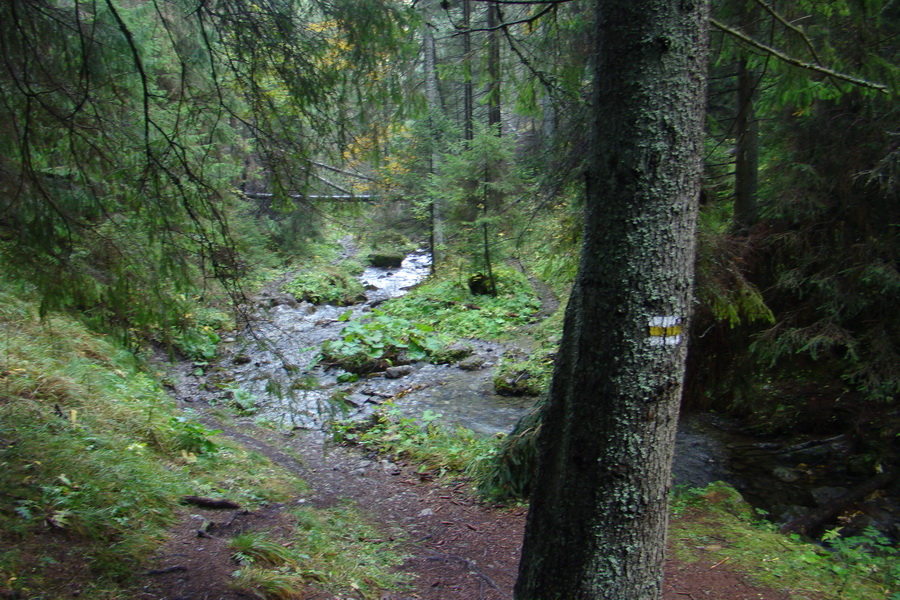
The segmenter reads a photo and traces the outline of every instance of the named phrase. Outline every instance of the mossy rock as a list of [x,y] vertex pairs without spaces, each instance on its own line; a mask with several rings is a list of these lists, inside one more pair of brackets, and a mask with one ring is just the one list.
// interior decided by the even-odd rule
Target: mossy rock
[[446,346],[435,352],[432,359],[435,364],[451,364],[462,360],[470,356],[474,353],[474,348],[468,344],[460,342],[456,342]]
[[446,346],[435,352],[431,359],[435,364],[442,365],[448,365],[462,360],[471,356],[475,353],[475,349],[471,346],[462,342],[456,342]]
[[371,266],[382,268],[400,268],[405,257],[404,253],[393,251],[376,251],[368,254],[368,261]]
[[502,372],[497,374],[494,378],[494,389],[497,394],[505,396],[534,396],[539,395],[542,391],[542,384],[540,380],[533,377],[529,371],[525,370],[511,371],[507,369]]
[[338,306],[345,306],[354,304],[364,301],[366,297],[361,283],[354,278],[348,273],[333,267],[328,267],[321,270],[305,272],[297,275],[292,281],[283,286],[283,291],[291,295],[299,301],[305,301],[315,304],[330,304]]

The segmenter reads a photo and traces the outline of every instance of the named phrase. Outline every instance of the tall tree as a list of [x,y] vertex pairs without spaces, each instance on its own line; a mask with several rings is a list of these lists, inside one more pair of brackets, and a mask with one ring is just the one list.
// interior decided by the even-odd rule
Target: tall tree
[[233,190],[240,184],[243,154],[255,153],[283,192],[302,188],[314,153],[332,151],[349,138],[363,113],[398,90],[386,72],[387,53],[396,51],[406,33],[400,25],[407,11],[389,0],[316,2],[301,0],[255,3],[248,0],[220,0],[216,2],[93,0],[10,0],[0,4],[0,256],[11,270],[40,290],[46,308],[72,307],[102,324],[128,332],[137,326],[152,330],[178,325],[186,312],[179,299],[203,277],[216,277],[236,293],[235,283],[244,267],[234,227],[245,207]]
[[591,599],[652,600],[660,598],[669,481],[685,354],[684,327],[691,301],[695,221],[699,193],[701,140],[705,89],[707,4],[704,0],[673,2],[665,0],[597,0],[593,51],[595,55],[593,137],[588,176],[584,236],[579,270],[566,313],[563,338],[538,442],[540,455],[537,478],[533,489],[516,592],[517,600]]

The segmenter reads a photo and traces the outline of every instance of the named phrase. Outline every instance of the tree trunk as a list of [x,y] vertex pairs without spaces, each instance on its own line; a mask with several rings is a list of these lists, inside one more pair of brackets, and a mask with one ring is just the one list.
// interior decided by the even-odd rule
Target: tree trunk
[[498,136],[502,135],[501,114],[501,105],[500,54],[500,42],[499,38],[500,32],[495,28],[499,26],[501,21],[499,7],[496,2],[489,2],[487,10],[488,45],[487,54],[488,88],[487,92],[488,100],[488,123],[492,129],[496,127]]
[[[431,174],[438,173],[440,166],[440,146],[441,138],[437,122],[443,111],[443,104],[441,100],[437,63],[435,40],[430,28],[426,23],[423,33],[423,48],[425,85],[431,143],[431,153],[429,169]],[[431,231],[430,240],[432,259],[431,269],[433,274],[443,259],[442,255],[445,243],[444,234],[444,209],[442,199],[438,196],[432,200],[430,208]]]
[[463,62],[464,80],[463,84],[464,140],[468,142],[472,141],[474,133],[473,129],[474,117],[473,94],[472,72],[471,63],[471,0],[463,0],[462,6],[463,12]]
[[700,180],[703,112],[705,95],[707,0],[596,0],[593,145],[589,162],[584,239],[579,270],[566,312],[564,333],[538,443],[539,467],[532,496],[515,596],[517,600],[658,600],[660,596],[671,463],[683,375],[694,260],[694,234]]
[[[488,30],[487,54],[488,87],[487,91],[488,107],[488,124],[491,134],[500,137],[502,133],[501,110],[500,47],[498,26],[502,20],[497,2],[489,2],[487,10],[487,26]],[[491,239],[487,219],[491,213],[499,213],[502,197],[496,187],[499,170],[499,166],[496,158],[489,158],[485,166],[485,178],[486,192],[482,202],[482,214],[485,220],[482,224],[483,261],[487,276],[490,293],[494,297],[497,293],[496,282],[494,278],[490,245]]]
[[754,102],[757,80],[756,74],[749,68],[746,59],[740,59],[738,66],[738,112],[736,122],[737,145],[735,159],[735,180],[734,229],[738,232],[745,232],[755,223],[757,209],[759,140],[758,125],[755,112]]

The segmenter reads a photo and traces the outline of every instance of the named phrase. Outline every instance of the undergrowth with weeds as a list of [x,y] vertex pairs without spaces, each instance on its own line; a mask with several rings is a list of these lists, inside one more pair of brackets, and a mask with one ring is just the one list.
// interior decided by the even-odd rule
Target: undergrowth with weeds
[[294,529],[288,539],[276,539],[263,532],[252,532],[236,536],[231,543],[235,561],[240,565],[235,573],[234,588],[252,591],[266,600],[283,600],[302,597],[313,586],[343,597],[348,596],[366,599],[381,598],[384,590],[394,588],[406,580],[396,570],[403,560],[394,543],[385,539],[365,522],[352,505],[343,505],[323,510],[301,507],[291,510],[295,521]]
[[404,318],[388,315],[381,311],[377,310],[362,315],[357,319],[353,319],[352,311],[345,312],[338,319],[347,323],[338,339],[325,341],[322,346],[322,360],[330,364],[338,365],[350,373],[363,374],[382,369],[389,366],[427,359],[433,356],[446,345],[446,338],[436,332],[433,327],[427,324],[412,322]]
[[[117,599],[132,597],[133,576],[160,544],[168,527],[178,518],[180,499],[187,494],[228,498],[249,509],[293,498],[307,490],[305,484],[258,454],[222,438],[190,412],[182,412],[135,356],[105,337],[94,334],[73,319],[51,314],[40,320],[36,306],[0,281],[0,498],[0,597]],[[328,573],[342,580],[341,568],[321,563],[323,585],[332,585]],[[321,518],[327,526],[315,535],[326,537],[333,535],[330,512]]]
[[470,338],[493,339],[507,335],[523,325],[530,323],[534,315],[540,308],[540,303],[533,291],[530,283],[525,275],[507,267],[498,267],[495,271],[498,292],[497,296],[477,295],[471,294],[465,282],[459,280],[458,274],[449,269],[439,277],[417,287],[404,296],[386,302],[381,307],[385,313],[421,323],[426,323],[448,336],[455,338]]
[[340,421],[333,423],[331,429],[333,437],[338,443],[357,445],[386,456],[393,460],[406,460],[418,464],[420,472],[433,471],[442,476],[446,474],[459,475],[471,475],[482,465],[488,462],[496,451],[498,437],[484,438],[463,427],[447,428],[440,425],[441,415],[429,410],[425,411],[419,419],[404,416],[389,400],[378,411],[365,421]]
[[283,290],[299,300],[307,301],[313,304],[330,304],[338,306],[344,306],[357,303],[364,299],[364,289],[357,277],[363,269],[362,265],[355,261],[343,261],[337,265],[323,265],[305,270],[296,275],[292,280],[283,286]]
[[735,490],[726,484],[718,482],[701,489],[689,489],[673,498],[669,539],[678,558],[688,563],[702,559],[722,563],[727,562],[747,574],[759,584],[782,590],[793,600],[870,600],[877,598],[900,600],[900,568],[896,546],[874,531],[858,536],[842,538],[836,530],[825,535],[827,545],[811,543],[796,535],[786,536],[779,533],[776,525],[763,519]]

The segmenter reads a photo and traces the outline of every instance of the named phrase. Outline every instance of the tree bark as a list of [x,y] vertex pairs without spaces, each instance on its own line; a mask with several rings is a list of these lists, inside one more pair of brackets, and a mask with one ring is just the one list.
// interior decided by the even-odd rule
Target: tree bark
[[463,0],[462,4],[463,16],[462,22],[463,30],[463,68],[464,72],[463,91],[463,117],[464,139],[467,143],[473,140],[474,110],[473,90],[471,60],[471,0]]
[[735,159],[735,180],[734,229],[738,232],[745,232],[756,222],[758,183],[759,130],[755,112],[754,99],[756,92],[757,77],[744,58],[738,62],[738,111],[736,121],[737,145]]
[[500,33],[496,28],[500,25],[501,19],[499,7],[496,2],[489,2],[487,10],[487,27],[490,31],[488,32],[487,49],[488,89],[488,123],[492,129],[496,127],[498,136],[502,135],[501,112],[500,43],[499,37]]
[[[441,155],[439,145],[441,141],[437,123],[438,117],[443,115],[443,105],[440,94],[440,83],[437,70],[437,56],[434,36],[429,26],[425,24],[423,32],[423,52],[426,98],[431,139],[431,153],[429,171],[432,175],[439,172]],[[433,274],[439,264],[443,262],[443,254],[445,242],[444,235],[444,209],[442,199],[438,196],[432,200],[430,209],[431,229],[430,242],[432,258],[431,270]]]
[[588,172],[585,227],[580,266],[566,312],[564,332],[538,443],[539,467],[532,496],[515,596],[517,600],[659,600],[667,520],[667,499],[686,349],[685,335],[692,291],[695,223],[700,181],[703,113],[705,94],[707,0],[596,0],[593,143]]

